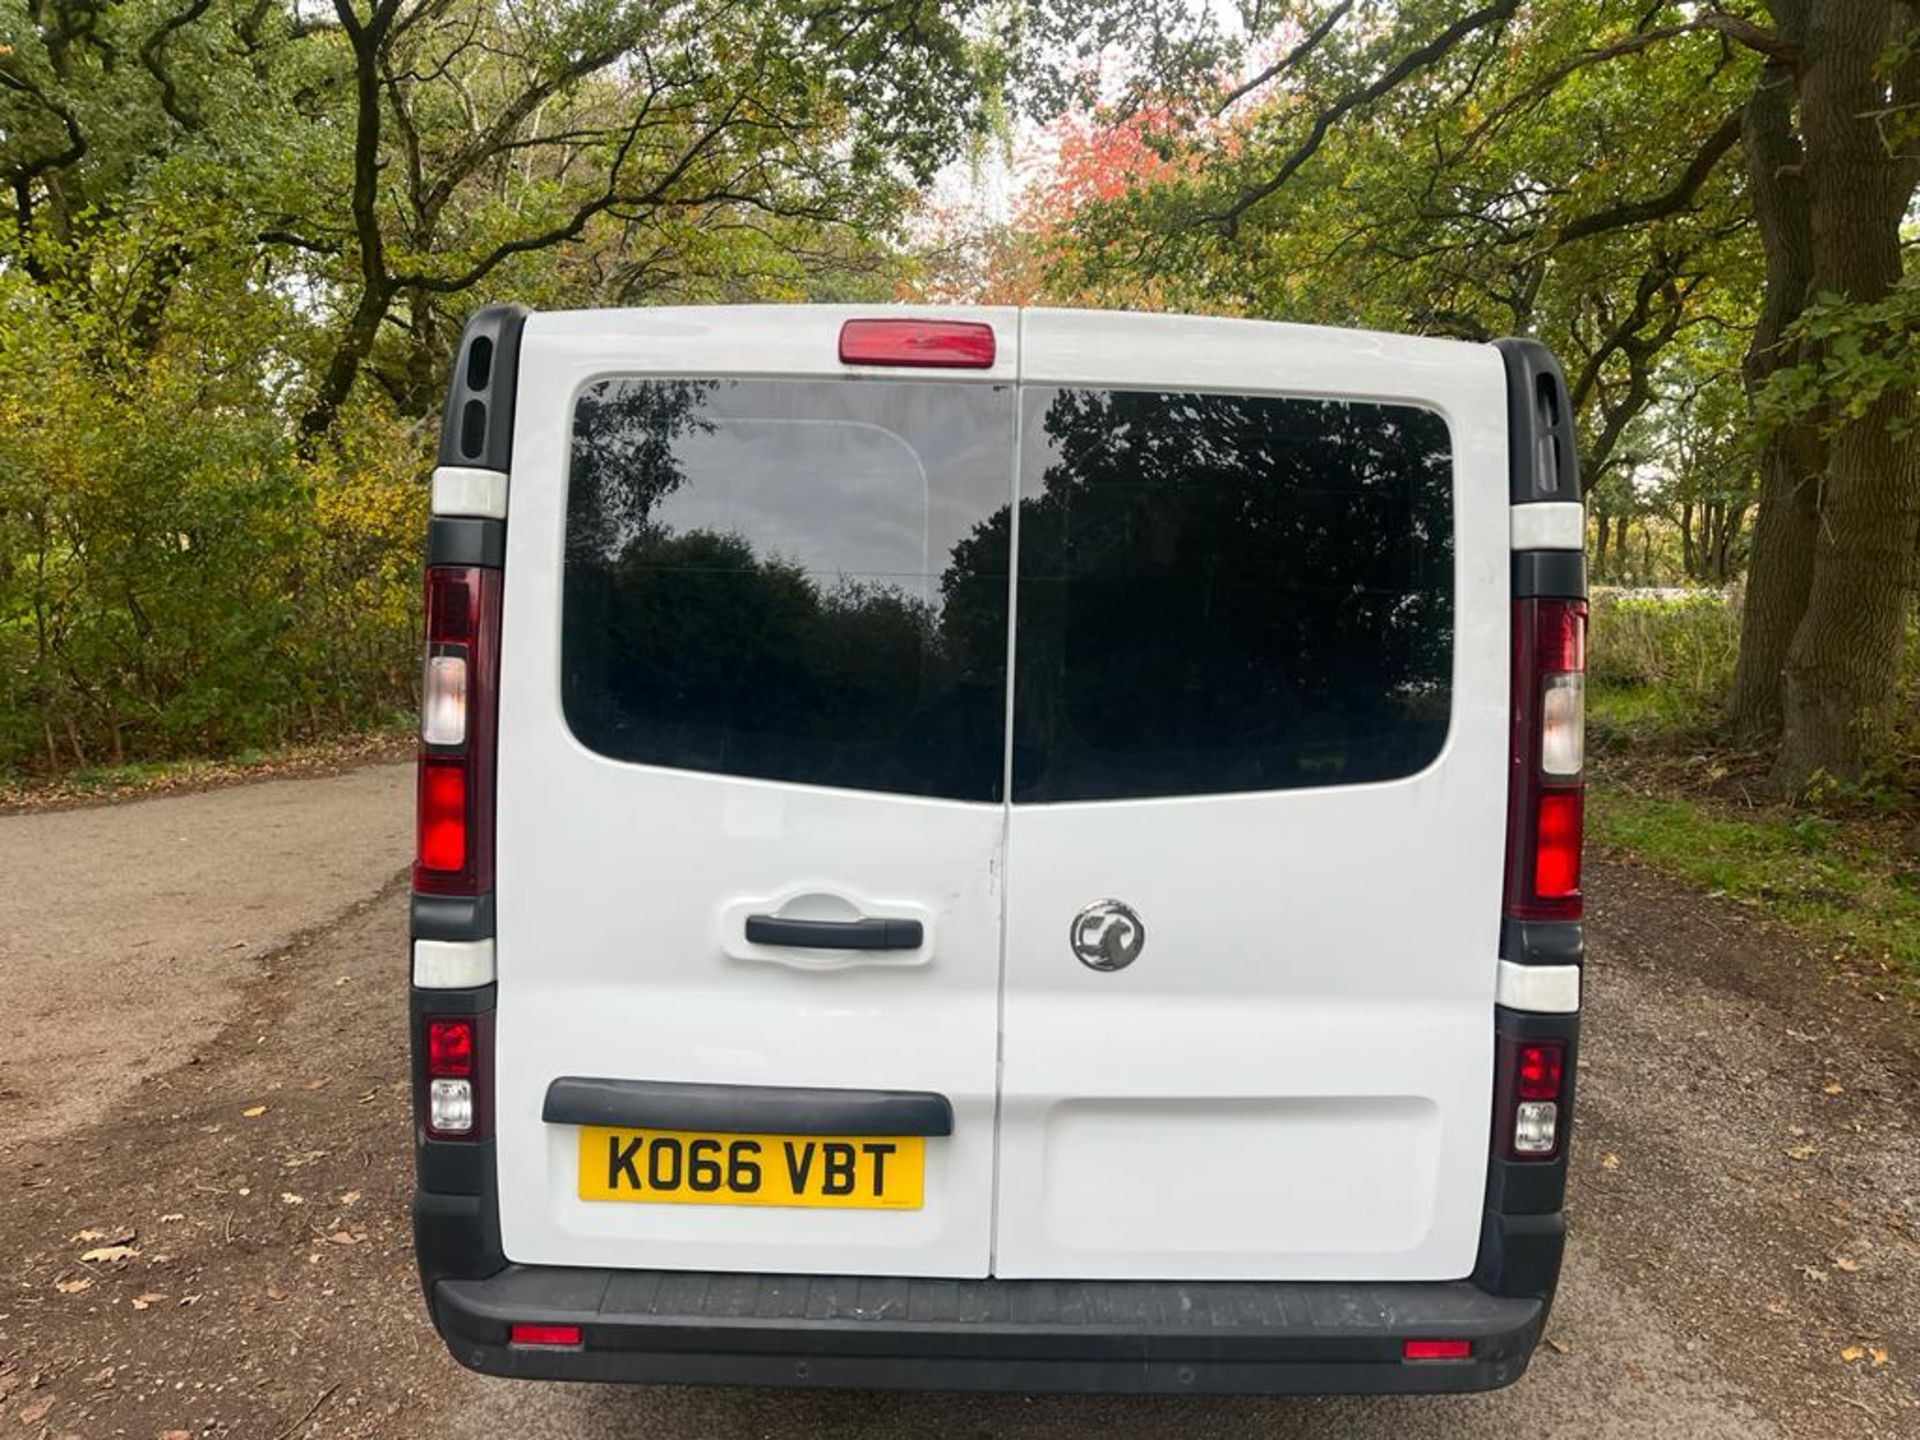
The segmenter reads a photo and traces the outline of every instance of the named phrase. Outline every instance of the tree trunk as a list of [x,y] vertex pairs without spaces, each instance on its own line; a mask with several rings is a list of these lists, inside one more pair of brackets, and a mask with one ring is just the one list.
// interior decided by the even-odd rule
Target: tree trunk
[[[1909,412],[1911,397],[1896,392],[1833,430],[1821,487],[1820,520],[1806,610],[1785,657],[1783,739],[1770,782],[1778,792],[1796,793],[1821,771],[1841,780],[1857,780],[1876,731],[1893,702],[1907,601],[1906,580],[1920,524],[1920,453],[1894,440],[1890,428]],[[1901,277],[1900,227],[1913,187],[1905,166],[1889,152],[1875,117],[1889,101],[1877,67],[1893,36],[1894,0],[1830,0],[1813,8],[1800,87],[1817,290],[1866,304],[1884,297]]]
[[[1812,573],[1822,444],[1813,425],[1779,429],[1765,439],[1760,456],[1760,490],[1743,607],[1740,647],[1728,705],[1728,718],[1735,742],[1752,746],[1768,742],[1778,733],[1782,719],[1781,675],[1790,643],[1805,611]],[[1761,312],[1743,364],[1743,378],[1750,397],[1792,359],[1782,335],[1805,306],[1813,276],[1813,238],[1800,144],[1793,128],[1794,89],[1789,66],[1767,63],[1743,116],[1742,141],[1750,191],[1766,262]]]
[[336,343],[315,394],[299,424],[301,453],[311,455],[330,431],[349,397],[364,361],[371,352],[391,302],[390,292],[383,286],[368,283],[344,332]]
[[1595,579],[1606,579],[1608,572],[1608,562],[1611,534],[1611,517],[1606,511],[1596,508],[1594,513],[1595,525],[1595,536],[1593,561]]

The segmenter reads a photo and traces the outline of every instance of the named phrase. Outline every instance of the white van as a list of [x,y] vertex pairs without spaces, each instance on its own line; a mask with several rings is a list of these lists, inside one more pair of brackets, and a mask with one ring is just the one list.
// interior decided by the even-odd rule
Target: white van
[[1560,369],[1536,342],[1477,344],[1220,319],[1043,310],[745,306],[542,314],[492,306],[470,321],[457,358],[432,496],[412,964],[419,1264],[435,1325],[462,1364],[496,1375],[631,1381],[1169,1392],[1479,1390],[1517,1379],[1539,1337],[1559,1271],[1582,961],[1580,870],[1585,573],[1572,421]]

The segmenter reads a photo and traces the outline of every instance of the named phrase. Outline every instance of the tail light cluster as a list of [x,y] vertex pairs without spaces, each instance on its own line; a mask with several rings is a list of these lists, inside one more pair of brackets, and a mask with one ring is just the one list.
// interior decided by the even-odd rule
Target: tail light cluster
[[418,1110],[428,1138],[439,1140],[475,1140],[485,1138],[486,1117],[490,1111],[488,1088],[490,1081],[491,1011],[471,1014],[423,1016],[419,1047],[422,1090]]
[[1506,1159],[1526,1161],[1552,1161],[1561,1155],[1568,1083],[1566,1041],[1556,1038],[1501,1037],[1496,1080],[1496,1134]]
[[420,736],[417,843],[412,885],[419,893],[460,896],[482,895],[493,883],[494,716],[497,685],[501,571],[477,566],[430,566],[426,578],[426,654]]
[[1586,601],[1573,599],[1529,598],[1514,601],[1511,754],[1505,912],[1517,920],[1578,920],[1582,913],[1581,873],[1584,785],[1584,708]]

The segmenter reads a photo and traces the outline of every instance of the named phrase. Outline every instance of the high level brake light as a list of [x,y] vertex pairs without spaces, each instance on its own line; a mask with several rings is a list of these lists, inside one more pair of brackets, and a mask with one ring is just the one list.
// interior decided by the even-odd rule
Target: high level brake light
[[500,571],[476,566],[432,566],[426,576],[426,660],[424,665],[414,890],[424,893],[461,896],[481,894],[492,887],[494,730],[500,607]]
[[1584,646],[1588,609],[1584,599],[1530,598],[1513,602],[1512,712],[1506,892],[1506,914],[1519,920],[1576,920],[1582,915],[1581,863],[1584,787]]
[[839,336],[839,360],[844,364],[946,368],[991,368],[997,355],[994,328],[987,323],[898,318],[894,319],[861,319],[845,321]]

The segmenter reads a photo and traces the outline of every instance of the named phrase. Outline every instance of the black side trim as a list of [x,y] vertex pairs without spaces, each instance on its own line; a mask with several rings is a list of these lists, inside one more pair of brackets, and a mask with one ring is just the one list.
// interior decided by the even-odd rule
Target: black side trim
[[549,1083],[541,1116],[548,1123],[744,1133],[766,1132],[805,1135],[944,1136],[953,1133],[952,1106],[945,1096],[924,1092],[753,1086],[563,1077]]
[[496,304],[481,308],[468,319],[453,366],[444,410],[438,464],[509,471],[521,333],[529,310],[518,304]]
[[1515,1161],[1501,1158],[1497,1138],[1492,1146],[1480,1249],[1472,1279],[1475,1285],[1491,1294],[1535,1297],[1550,1302],[1556,1288],[1564,1246],[1564,1203],[1567,1167],[1576,1106],[1579,1014],[1535,1014],[1495,1007],[1496,1041],[1561,1038],[1567,1044],[1559,1155],[1552,1161]]
[[1533,965],[1582,965],[1584,961],[1584,929],[1581,921],[1562,921],[1558,922],[1518,920],[1503,917],[1499,951],[1500,957],[1518,964]]
[[[1524,1371],[1545,1319],[1539,1299],[1494,1297],[1463,1282],[1384,1284],[1013,1280],[604,1270],[512,1265],[490,1280],[443,1282],[431,1295],[435,1317],[456,1360],[483,1373],[563,1379],[779,1385],[1159,1393],[1452,1391],[1487,1389],[1511,1382]],[[575,1349],[513,1346],[508,1337],[515,1322],[579,1325],[583,1344]],[[1470,1359],[1407,1363],[1401,1345],[1412,1337],[1468,1339]]]
[[1507,377],[1510,465],[1510,499],[1514,503],[1581,500],[1579,466],[1570,399],[1562,369],[1546,345],[1533,339],[1507,338],[1492,342],[1502,355]]
[[1586,561],[1582,551],[1520,551],[1512,554],[1512,594],[1516,599],[1533,597],[1583,599],[1587,596]]
[[495,935],[494,895],[490,893],[474,897],[457,897],[414,893],[411,897],[411,938],[454,941],[485,939]]
[[923,944],[923,926],[919,920],[894,918],[866,918],[849,921],[791,919],[770,915],[750,915],[745,922],[745,939],[752,943],[786,947],[849,950],[916,950]]
[[504,562],[505,526],[503,521],[482,517],[456,516],[435,516],[430,518],[427,545],[427,564],[432,565],[456,565],[501,568]]
[[[484,1014],[495,1009],[496,988],[488,986],[462,990],[411,990],[409,1010],[412,1086],[415,1107],[414,1142],[417,1186],[413,1206],[416,1258],[423,1289],[430,1301],[436,1285],[444,1279],[485,1279],[507,1266],[499,1235],[496,1152],[492,1139],[466,1143],[427,1139],[418,1107],[424,1084],[424,1056],[419,1052],[423,1017],[427,1014]],[[490,1105],[492,1088],[482,1083]]]

